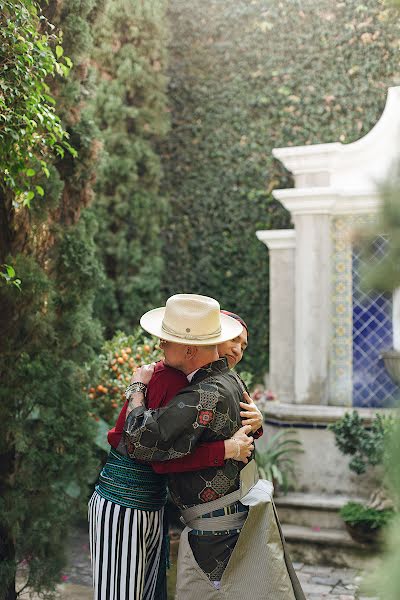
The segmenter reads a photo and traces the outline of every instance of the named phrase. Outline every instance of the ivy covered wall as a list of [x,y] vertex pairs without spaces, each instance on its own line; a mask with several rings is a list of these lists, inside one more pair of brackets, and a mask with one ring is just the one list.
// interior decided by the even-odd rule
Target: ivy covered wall
[[254,372],[259,380],[268,367],[268,265],[266,249],[254,236],[257,229],[291,227],[288,213],[272,198],[271,189],[292,186],[291,179],[270,153],[274,147],[338,141],[351,142],[366,134],[379,118],[386,98],[387,87],[399,82],[400,25],[397,15],[384,2],[351,0],[344,2],[321,1],[209,0],[189,3],[185,0],[170,0],[169,18],[171,27],[169,85],[172,127],[168,142],[162,149],[165,176],[164,188],[171,201],[170,219],[163,236],[166,265],[163,282],[164,295],[184,291],[208,294],[219,299],[223,307],[240,313],[250,323],[250,344],[242,366]]

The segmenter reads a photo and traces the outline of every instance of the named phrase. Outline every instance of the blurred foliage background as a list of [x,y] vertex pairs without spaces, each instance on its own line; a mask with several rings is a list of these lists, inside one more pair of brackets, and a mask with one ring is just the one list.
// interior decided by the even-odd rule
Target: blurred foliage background
[[2,383],[0,401],[0,599],[14,600],[16,564],[24,566],[27,584],[51,596],[64,560],[64,541],[69,522],[86,500],[94,474],[97,424],[116,400],[103,380],[106,375],[119,400],[121,380],[115,383],[111,352],[124,359],[124,377],[129,366],[128,336],[143,349],[147,343],[134,337],[140,314],[178,292],[197,292],[217,297],[223,308],[240,313],[250,326],[250,345],[241,366],[259,382],[268,367],[268,262],[265,247],[254,237],[257,229],[290,227],[289,215],[272,197],[272,189],[291,186],[290,176],[271,156],[272,147],[336,141],[350,142],[367,133],[380,117],[388,87],[399,82],[400,23],[395,8],[377,0],[318,1],[210,0],[189,3],[183,0],[0,0],[0,173],[0,322],[0,375]]
[[[398,418],[389,441],[386,445],[384,456],[385,470],[385,478],[388,482],[390,494],[395,510],[395,515],[385,533],[385,546],[381,563],[370,576],[365,586],[366,591],[376,593],[383,600],[396,600],[399,594],[400,584],[400,573],[398,568],[400,557],[400,423]],[[376,234],[379,230],[387,232],[388,238],[388,248],[380,267],[373,266],[365,273],[364,280],[367,285],[380,290],[392,292],[400,287],[400,205],[399,201],[400,193],[400,155],[393,167],[393,170],[381,188],[381,194],[382,204],[380,212],[380,217],[375,232],[366,232],[365,246],[367,254]]]

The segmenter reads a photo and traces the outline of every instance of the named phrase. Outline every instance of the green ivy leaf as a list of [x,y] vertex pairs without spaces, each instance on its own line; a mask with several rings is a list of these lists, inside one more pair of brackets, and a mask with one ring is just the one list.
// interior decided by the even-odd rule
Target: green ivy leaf
[[26,206],[30,207],[30,203],[32,199],[33,199],[35,195],[33,191],[31,189],[30,191],[26,192],[24,197],[23,204],[25,206]]
[[14,278],[15,276],[15,269],[10,265],[5,265],[7,272],[7,273],[10,278]]
[[62,56],[64,52],[64,51],[61,45],[57,45],[55,49],[56,51],[56,55],[59,60]]

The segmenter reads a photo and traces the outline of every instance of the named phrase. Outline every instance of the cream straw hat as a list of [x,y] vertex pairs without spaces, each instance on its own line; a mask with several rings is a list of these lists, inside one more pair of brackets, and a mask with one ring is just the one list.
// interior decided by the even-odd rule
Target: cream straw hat
[[168,299],[165,307],[157,308],[147,312],[140,318],[140,324],[144,330],[162,339],[173,342],[190,345],[214,345],[237,337],[243,330],[242,324],[233,318],[220,313],[220,304],[213,298],[194,294],[177,294]]

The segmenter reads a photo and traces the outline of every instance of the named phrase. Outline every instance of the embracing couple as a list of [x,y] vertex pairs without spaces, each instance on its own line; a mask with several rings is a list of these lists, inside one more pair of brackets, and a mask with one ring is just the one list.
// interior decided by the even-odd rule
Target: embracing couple
[[262,417],[238,375],[231,369],[240,360],[247,345],[248,330],[243,320],[236,315],[221,310],[217,301],[208,297],[190,294],[179,294],[169,298],[165,307],[152,310],[143,315],[140,322],[144,330],[158,337],[165,357],[163,362],[142,367],[135,372],[126,392],[127,399],[115,427],[109,433],[108,439],[112,449],[89,504],[90,539],[95,595],[95,600],[166,600],[167,529],[164,512],[168,486],[173,502],[179,507],[185,527],[181,535],[178,558],[176,600],[198,600],[238,599],[249,593],[253,600],[305,600],[304,596],[287,553],[272,499],[273,488],[270,482],[258,479],[253,453],[253,439],[262,434]]

